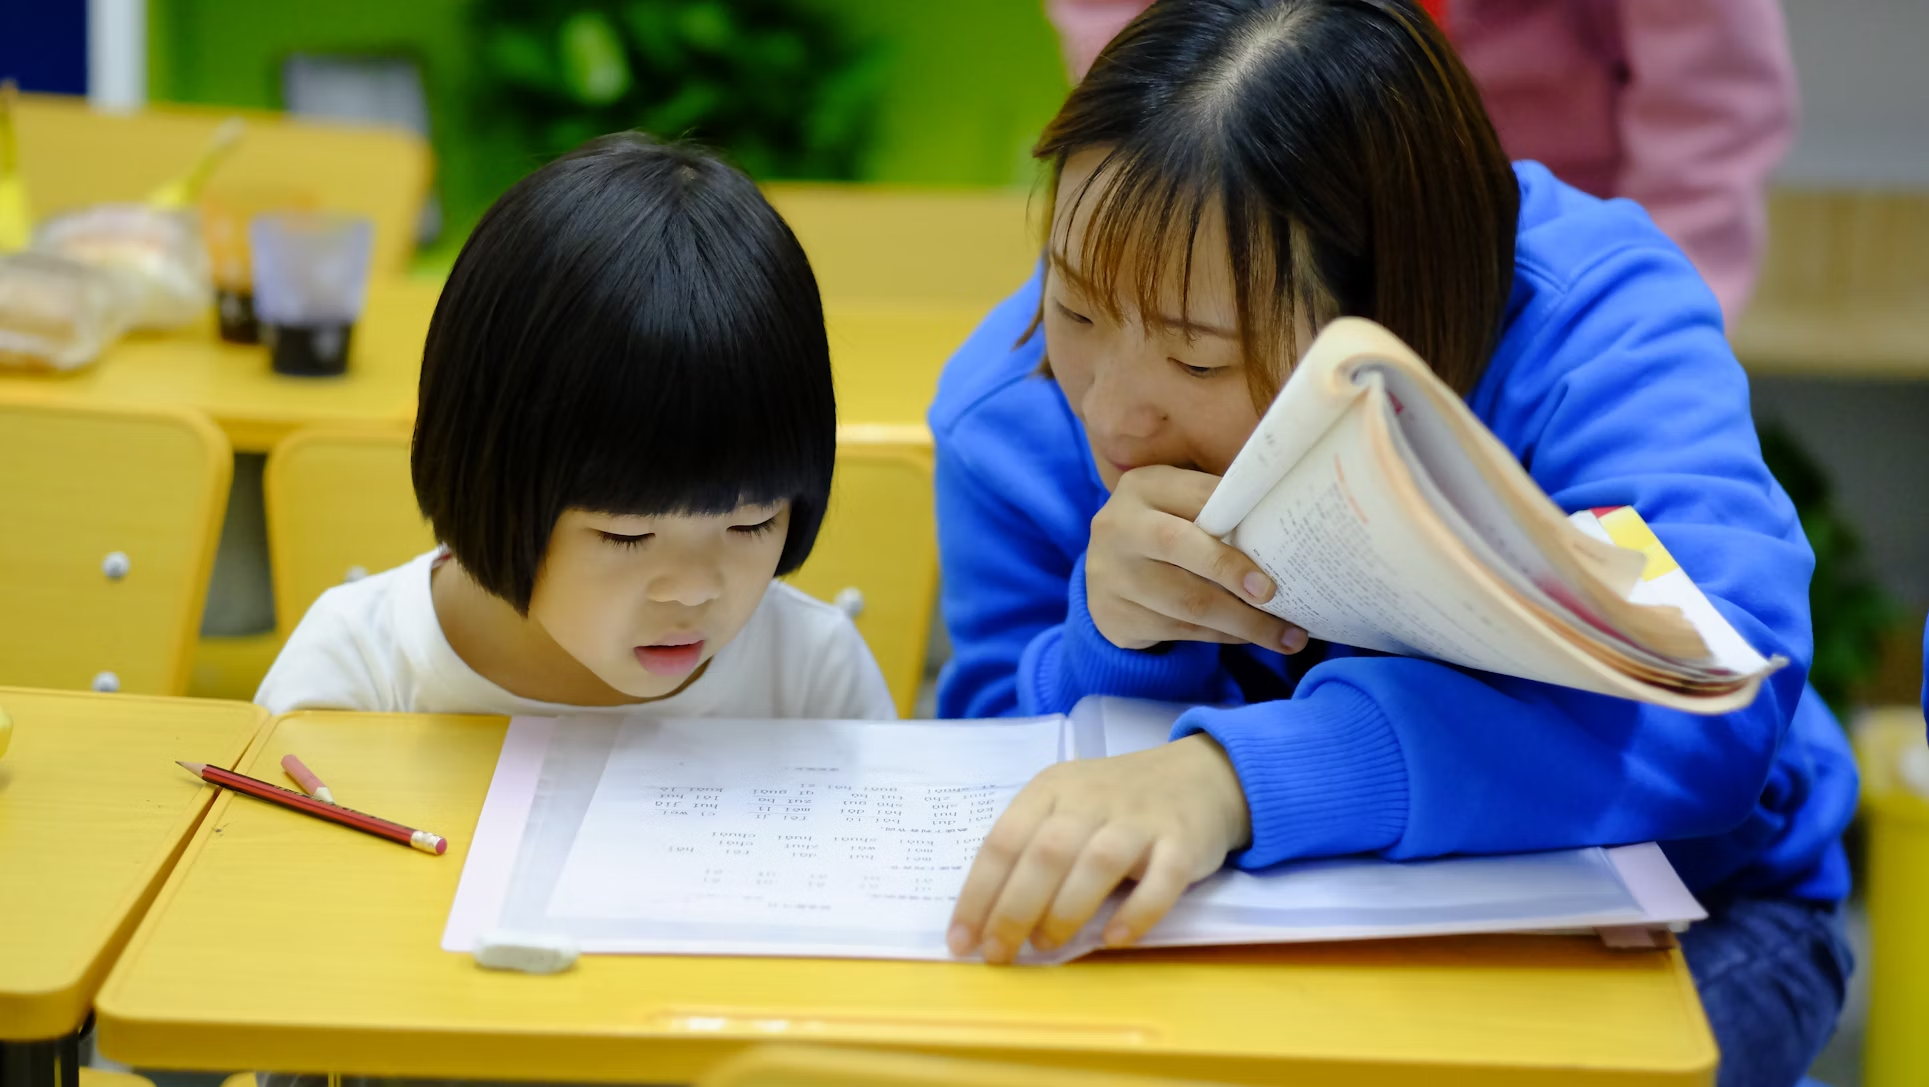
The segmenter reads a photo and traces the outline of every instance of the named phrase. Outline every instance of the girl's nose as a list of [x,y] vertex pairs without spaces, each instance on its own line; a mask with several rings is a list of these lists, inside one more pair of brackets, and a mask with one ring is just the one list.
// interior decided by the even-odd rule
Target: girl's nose
[[674,559],[651,579],[647,591],[650,600],[657,603],[673,603],[694,607],[710,602],[721,595],[724,581],[714,563],[699,555],[688,555]]

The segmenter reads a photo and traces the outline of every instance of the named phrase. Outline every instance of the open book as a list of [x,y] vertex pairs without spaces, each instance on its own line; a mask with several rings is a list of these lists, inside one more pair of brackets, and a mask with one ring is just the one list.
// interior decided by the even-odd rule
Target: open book
[[[981,840],[1016,792],[1043,768],[1068,758],[1122,754],[1163,744],[1182,706],[1088,697],[1068,716],[977,722],[913,722],[661,720],[646,717],[518,718],[512,722],[462,873],[443,941],[446,951],[468,951],[491,929],[567,938],[588,952],[802,956],[949,960],[943,937],[953,905]],[[1668,928],[1706,916],[1655,845],[1403,863],[1356,857],[1285,865],[1260,873],[1225,870],[1194,886],[1141,943],[1152,947],[1282,942],[1525,930]],[[1095,949],[1103,915],[1066,948],[1020,961],[1061,962]]]
[[1306,353],[1198,517],[1197,524],[1254,559],[1279,587],[1266,609],[1326,641],[1419,657],[1707,714],[1729,712],[1752,703],[1763,678],[1787,662],[1756,653],[1690,581],[1630,508],[1564,515],[1453,391],[1391,333],[1369,321],[1347,317],[1329,324]]

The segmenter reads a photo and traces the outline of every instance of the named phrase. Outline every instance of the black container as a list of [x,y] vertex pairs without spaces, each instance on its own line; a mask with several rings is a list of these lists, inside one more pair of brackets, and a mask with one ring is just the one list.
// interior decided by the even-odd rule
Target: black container
[[260,342],[260,329],[253,306],[253,296],[251,291],[222,288],[217,288],[215,298],[220,338],[227,342],[241,344],[255,344]]
[[260,326],[262,341],[270,348],[272,370],[278,373],[294,376],[338,376],[346,372],[353,325],[345,323],[317,325],[284,325],[264,324]]

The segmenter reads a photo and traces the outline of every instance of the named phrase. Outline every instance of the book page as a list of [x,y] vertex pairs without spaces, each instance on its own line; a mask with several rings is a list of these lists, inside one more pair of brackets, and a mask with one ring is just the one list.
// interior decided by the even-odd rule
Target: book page
[[573,935],[598,950],[676,951],[947,958],[942,935],[978,844],[1018,790],[1042,769],[1060,760],[1063,717],[1014,723],[921,724],[803,721],[634,720],[617,725],[563,721],[561,729],[614,729],[614,736],[578,738],[608,751],[576,826],[540,846],[562,856],[549,881],[505,910],[505,925]]
[[1480,581],[1412,515],[1412,507],[1386,483],[1399,471],[1387,441],[1375,442],[1371,427],[1386,423],[1369,408],[1345,413],[1235,528],[1228,541],[1254,559],[1275,583],[1278,591],[1264,609],[1305,628],[1311,636],[1352,646],[1420,657],[1612,694],[1626,693],[1578,662],[1520,610],[1507,608],[1492,582]]

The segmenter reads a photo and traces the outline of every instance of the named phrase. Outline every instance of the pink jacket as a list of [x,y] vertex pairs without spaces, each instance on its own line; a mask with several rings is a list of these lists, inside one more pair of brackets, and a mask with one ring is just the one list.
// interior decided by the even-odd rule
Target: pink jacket
[[[1447,0],[1447,28],[1476,81],[1509,156],[1540,160],[1568,183],[1601,196],[1625,196],[1640,202],[1663,230],[1685,250],[1714,290],[1731,322],[1747,303],[1765,241],[1766,185],[1792,140],[1797,117],[1797,86],[1778,0]],[[1074,78],[1081,76],[1101,49],[1150,0],[1044,0]]]

